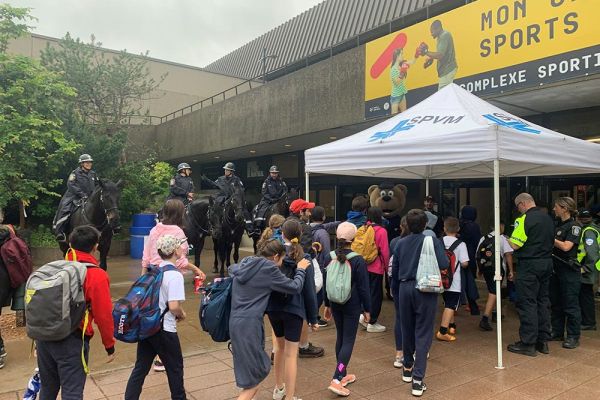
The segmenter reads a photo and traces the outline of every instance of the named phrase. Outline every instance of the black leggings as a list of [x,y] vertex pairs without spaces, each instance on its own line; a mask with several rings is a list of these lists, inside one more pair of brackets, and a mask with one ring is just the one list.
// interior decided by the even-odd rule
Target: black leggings
[[336,356],[337,364],[334,372],[333,379],[341,380],[347,373],[347,369],[352,353],[356,338],[359,321],[360,313],[345,313],[343,309],[338,309],[336,306],[332,307],[332,312],[336,327],[337,338],[336,341]]
[[382,305],[383,297],[383,275],[369,272],[369,282],[371,301],[371,306],[370,321],[369,323],[373,324],[377,323],[378,318],[380,314]]

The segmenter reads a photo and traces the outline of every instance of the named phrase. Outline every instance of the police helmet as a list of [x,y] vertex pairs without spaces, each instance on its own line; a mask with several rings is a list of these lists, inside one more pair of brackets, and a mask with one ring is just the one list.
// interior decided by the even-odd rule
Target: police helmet
[[272,173],[279,173],[278,167],[274,165],[270,167],[269,172]]
[[78,163],[89,162],[93,162],[93,161],[92,157],[88,154],[83,154],[79,156],[79,158]]
[[180,163],[177,168],[177,172],[179,172],[185,169],[191,169],[190,165],[187,163]]
[[235,171],[235,164],[231,162],[227,162],[224,166],[223,169],[233,171]]

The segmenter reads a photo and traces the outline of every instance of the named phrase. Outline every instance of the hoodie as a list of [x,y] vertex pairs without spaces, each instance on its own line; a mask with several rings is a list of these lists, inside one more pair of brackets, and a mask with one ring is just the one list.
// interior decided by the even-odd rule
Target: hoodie
[[[113,306],[110,291],[110,284],[107,272],[98,267],[98,262],[93,255],[77,250],[67,252],[67,260],[75,260],[79,262],[93,265],[96,267],[88,266],[83,286],[85,301],[90,310],[89,319],[85,335],[86,337],[91,338],[94,334],[94,330],[91,323],[95,321],[100,333],[103,344],[108,354],[113,354],[114,350],[115,340],[113,334],[114,327],[112,313]],[[80,329],[83,329],[83,320],[80,325]]]
[[460,230],[459,232],[460,238],[466,244],[468,251],[470,261],[469,264],[472,269],[475,265],[475,254],[480,240],[482,236],[479,225],[475,221],[477,217],[477,211],[475,207],[466,204],[461,210]]
[[[164,260],[159,256],[156,245],[158,239],[163,236],[167,235],[171,235],[177,238],[186,238],[185,234],[179,226],[175,225],[165,225],[160,222],[151,229],[147,242],[144,246],[142,261],[142,265],[145,269],[150,265],[158,265]],[[181,245],[184,251],[181,257],[177,261],[175,265],[178,269],[183,269],[187,266],[188,262],[187,256],[189,248],[187,241]]]
[[365,224],[367,220],[367,216],[363,213],[359,211],[348,211],[347,216],[347,222],[353,223],[357,228],[359,228]]
[[238,264],[232,265],[229,269],[229,273],[233,278],[231,305],[231,317],[246,318],[263,318],[272,291],[276,291],[289,294],[296,294],[301,292],[304,285],[304,281],[306,273],[304,269],[296,269],[295,275],[293,279],[287,278],[280,270],[275,263],[263,257],[251,256],[245,258]]

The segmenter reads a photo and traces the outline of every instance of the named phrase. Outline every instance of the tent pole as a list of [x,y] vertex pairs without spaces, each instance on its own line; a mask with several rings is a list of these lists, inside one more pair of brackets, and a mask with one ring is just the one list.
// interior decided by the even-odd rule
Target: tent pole
[[308,203],[309,199],[309,172],[305,172],[305,199]]
[[425,183],[425,189],[426,193],[424,194],[427,196],[429,196],[430,192],[430,183],[429,178],[426,178]]
[[501,270],[501,259],[500,255],[501,249],[500,226],[500,185],[499,164],[499,160],[495,159],[493,163],[494,175],[494,220],[495,242],[495,277],[496,291],[497,333],[497,369],[504,369],[503,362],[502,345],[502,323],[501,294],[501,283],[502,279]]

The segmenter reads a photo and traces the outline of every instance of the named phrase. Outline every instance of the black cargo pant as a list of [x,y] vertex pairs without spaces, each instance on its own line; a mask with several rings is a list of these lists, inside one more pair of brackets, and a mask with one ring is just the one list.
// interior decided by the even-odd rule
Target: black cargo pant
[[527,259],[519,258],[518,273],[516,283],[516,290],[517,296],[516,307],[519,315],[520,323],[519,333],[521,342],[531,345],[540,342],[544,342],[549,340],[551,335],[550,314],[549,283],[553,267],[552,259]]
[[77,330],[75,333],[60,341],[36,341],[37,353],[37,359],[41,384],[40,393],[40,400],[56,400],[60,389],[62,400],[78,400],[83,399],[84,388],[86,381],[86,374],[83,366],[81,357],[82,351],[82,345],[84,345],[84,352],[87,363],[89,347],[89,340],[83,341],[81,337],[81,331]]
[[164,365],[172,398],[174,400],[185,400],[186,396],[183,379],[184,375],[183,361],[180,343],[177,333],[162,331],[148,338],[138,342],[136,362],[127,384],[124,399],[129,400],[139,399],[145,379],[150,369],[157,354]]
[[581,326],[595,326],[596,324],[595,308],[594,289],[594,285],[592,284],[582,283],[580,293],[579,299],[581,311]]
[[564,337],[565,325],[568,338],[580,338],[581,315],[581,311],[579,303],[579,299],[581,284],[581,272],[559,262],[555,262],[554,271],[550,281],[550,287],[552,336]]

